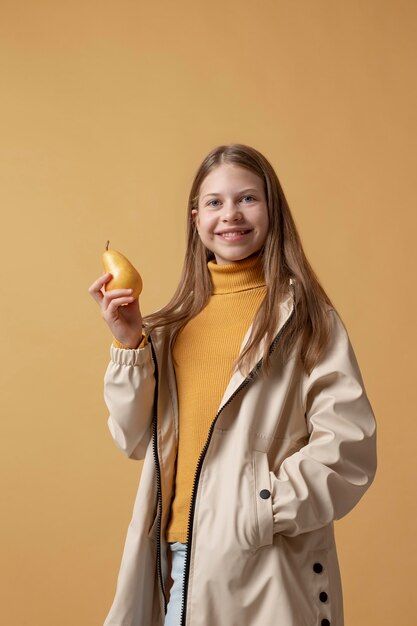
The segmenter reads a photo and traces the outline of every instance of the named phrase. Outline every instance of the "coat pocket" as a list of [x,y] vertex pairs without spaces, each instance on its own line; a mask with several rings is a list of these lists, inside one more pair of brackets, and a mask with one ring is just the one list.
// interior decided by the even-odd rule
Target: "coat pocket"
[[272,498],[272,491],[270,477],[270,472],[268,460],[266,452],[253,450],[253,466],[254,476],[255,498],[258,536],[258,547],[269,545],[273,544],[273,521]]

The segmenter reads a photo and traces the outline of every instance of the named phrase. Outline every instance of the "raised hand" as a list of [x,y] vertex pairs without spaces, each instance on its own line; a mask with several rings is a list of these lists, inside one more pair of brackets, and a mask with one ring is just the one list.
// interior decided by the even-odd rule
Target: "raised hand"
[[109,327],[114,338],[127,347],[133,349],[137,347],[141,340],[142,336],[142,316],[140,311],[139,300],[131,295],[133,289],[114,289],[106,291],[104,287],[106,283],[112,279],[112,273],[106,273],[101,276],[90,285],[88,291],[100,307],[102,317]]

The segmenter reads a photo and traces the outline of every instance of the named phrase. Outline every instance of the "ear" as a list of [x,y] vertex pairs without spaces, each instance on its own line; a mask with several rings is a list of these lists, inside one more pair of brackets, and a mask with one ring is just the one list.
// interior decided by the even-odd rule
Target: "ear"
[[196,227],[198,227],[198,210],[196,209],[192,209],[191,213],[192,219],[193,222]]

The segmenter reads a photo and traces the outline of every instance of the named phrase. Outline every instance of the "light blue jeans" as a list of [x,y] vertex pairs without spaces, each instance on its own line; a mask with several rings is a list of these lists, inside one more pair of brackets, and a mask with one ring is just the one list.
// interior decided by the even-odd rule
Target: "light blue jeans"
[[174,542],[168,544],[171,551],[172,559],[171,577],[173,582],[170,592],[170,597],[167,608],[167,612],[165,617],[164,626],[180,626],[184,577],[184,573],[185,559],[187,544],[178,542]]

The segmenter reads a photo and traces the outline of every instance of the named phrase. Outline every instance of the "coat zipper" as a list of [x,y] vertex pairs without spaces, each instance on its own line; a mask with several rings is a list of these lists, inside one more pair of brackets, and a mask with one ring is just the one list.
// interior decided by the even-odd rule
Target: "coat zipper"
[[163,598],[163,602],[164,614],[166,614],[167,608],[167,601],[163,579],[161,561],[161,540],[160,536],[161,532],[162,502],[162,498],[161,477],[157,443],[157,419],[158,397],[158,392],[159,380],[157,360],[153,344],[150,336],[149,335],[148,340],[150,344],[155,371],[154,373],[155,379],[155,390],[153,410],[153,453],[156,472],[157,486],[157,523],[156,527],[157,549],[157,572],[160,586]]
[[[258,362],[223,406],[220,408],[211,424],[206,442],[199,457],[196,470],[194,477],[189,513],[187,533],[187,545],[185,557],[183,590],[182,601],[180,626],[186,626],[186,603],[188,588],[188,584],[190,565],[190,557],[195,506],[197,490],[203,462],[209,446],[216,421],[223,410],[236,396],[245,387],[252,381],[262,364],[262,358]],[[275,348],[280,336],[289,323],[293,316],[295,311],[294,304],[290,315],[271,344],[269,351],[270,355]]]

